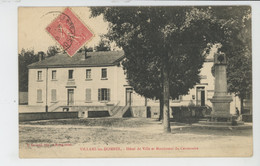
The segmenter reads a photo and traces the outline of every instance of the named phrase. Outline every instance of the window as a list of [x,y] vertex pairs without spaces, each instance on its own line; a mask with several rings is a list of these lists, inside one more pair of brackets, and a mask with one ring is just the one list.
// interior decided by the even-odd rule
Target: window
[[101,79],[106,79],[107,77],[107,69],[105,68],[104,67],[101,71]]
[[91,79],[91,69],[87,69],[86,72],[86,79]]
[[52,70],[52,80],[56,80],[56,72],[57,74],[56,70]]
[[37,74],[37,80],[40,81],[42,80],[42,71],[38,71]]
[[73,70],[69,70],[68,73],[68,79],[73,79]]
[[90,102],[91,100],[91,89],[86,89],[85,94],[85,100],[86,102]]
[[57,98],[56,97],[56,89],[52,89],[51,92],[51,102],[56,102]]
[[104,88],[100,89],[98,89],[98,101],[110,101],[110,89]]
[[41,89],[37,89],[37,102],[42,102],[42,90]]

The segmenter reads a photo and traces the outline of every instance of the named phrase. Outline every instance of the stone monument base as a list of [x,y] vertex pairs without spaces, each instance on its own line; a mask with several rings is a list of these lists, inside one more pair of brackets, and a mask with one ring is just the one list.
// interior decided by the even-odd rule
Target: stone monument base
[[[238,129],[236,130],[245,129],[252,129],[252,125],[248,124],[246,124],[242,121],[236,119],[238,118],[235,116],[231,116],[231,120],[227,121],[220,121],[220,117],[218,120],[219,121],[213,121],[211,120],[211,116],[208,116],[203,119],[202,119],[197,123],[191,125],[194,127],[205,129],[209,129],[224,130],[229,130]],[[226,116],[224,119],[226,120]]]
[[242,121],[238,121],[234,119],[235,120],[225,122],[217,121],[209,121],[211,120],[207,121],[199,121],[199,124],[211,125],[222,126],[233,126],[244,125],[244,122]]
[[231,122],[233,121],[233,117],[230,113],[230,102],[232,101],[232,97],[227,95],[220,96],[216,96],[215,94],[211,100],[213,108],[213,110],[210,116],[210,121],[217,122]]
[[192,124],[192,127],[195,128],[205,129],[222,130],[237,130],[252,129],[252,125],[250,124],[245,124],[242,122],[238,122],[238,124],[233,126],[231,122],[200,122],[198,123]]

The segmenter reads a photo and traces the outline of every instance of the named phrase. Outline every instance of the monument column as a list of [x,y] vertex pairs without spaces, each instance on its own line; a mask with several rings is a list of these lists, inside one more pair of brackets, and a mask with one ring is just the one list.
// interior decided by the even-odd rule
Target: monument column
[[226,121],[226,122],[231,120],[230,107],[230,103],[232,100],[232,96],[228,95],[227,90],[227,78],[226,69],[227,65],[226,60],[226,55],[224,54],[215,54],[214,56],[215,76],[215,89],[213,98],[211,100],[213,108],[213,110],[211,114],[211,120],[214,121]]

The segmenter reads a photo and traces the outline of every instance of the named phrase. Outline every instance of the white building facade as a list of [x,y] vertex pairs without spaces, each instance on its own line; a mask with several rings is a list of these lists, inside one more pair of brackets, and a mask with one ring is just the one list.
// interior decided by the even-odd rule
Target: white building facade
[[[86,53],[78,53],[72,57],[65,54],[60,54],[32,64],[28,66],[29,70],[28,101],[28,106],[47,106],[49,111],[53,111],[60,106],[69,106],[73,107],[82,106],[124,106],[128,104],[132,106],[144,106],[159,107],[159,101],[147,99],[134,92],[133,88],[128,85],[125,73],[121,64],[124,57],[123,51],[112,51],[108,52],[93,52],[85,54]],[[188,95],[182,96],[174,100],[170,100],[170,106],[187,106],[191,104],[202,106],[211,106],[210,100],[214,93],[214,78],[211,73],[211,68],[213,65],[213,59],[207,59],[204,64],[201,70],[201,82],[191,89]],[[238,99],[234,99],[231,105],[231,113],[235,113],[235,107],[239,106]]]

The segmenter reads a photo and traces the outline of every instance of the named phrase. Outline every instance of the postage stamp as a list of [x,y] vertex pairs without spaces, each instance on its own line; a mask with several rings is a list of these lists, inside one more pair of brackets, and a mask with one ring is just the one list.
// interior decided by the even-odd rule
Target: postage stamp
[[59,16],[49,25],[46,28],[47,32],[57,41],[68,54],[69,56],[73,56],[80,47],[92,38],[94,34],[89,30],[73,12],[68,8],[67,8],[62,12],[61,12]]

